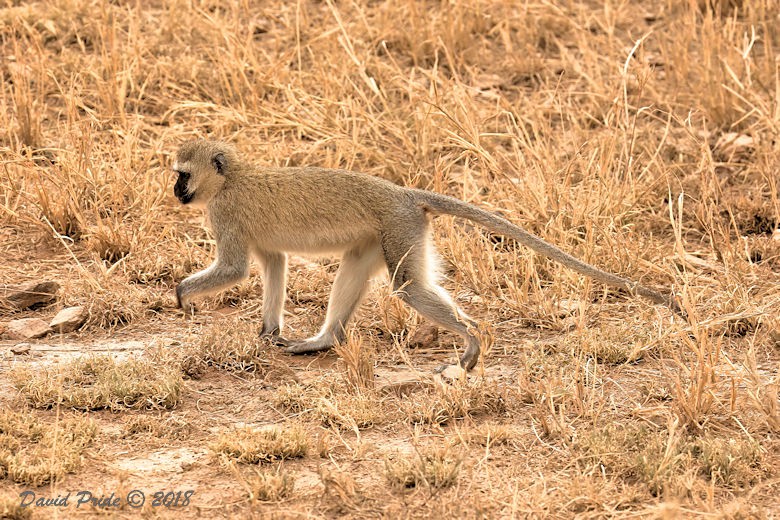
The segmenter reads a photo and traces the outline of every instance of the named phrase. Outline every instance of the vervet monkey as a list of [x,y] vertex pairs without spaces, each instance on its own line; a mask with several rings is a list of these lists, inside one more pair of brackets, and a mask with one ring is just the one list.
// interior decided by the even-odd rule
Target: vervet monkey
[[[307,353],[327,350],[345,339],[345,328],[364,295],[371,277],[386,268],[399,296],[427,319],[463,337],[467,346],[459,362],[461,369],[470,370],[476,365],[481,349],[475,321],[465,314],[436,280],[436,255],[430,235],[430,218],[441,213],[466,218],[497,234],[509,237],[539,253],[597,281],[642,296],[681,312],[673,296],[662,294],[581,261],[497,215],[451,197],[432,192],[402,187],[380,178],[342,170],[302,167],[279,168],[254,166],[240,158],[233,146],[222,142],[201,139],[184,144],[177,153],[173,169],[178,175],[173,192],[182,203],[205,207],[216,239],[217,257],[210,267],[183,280],[176,289],[177,304],[190,313],[192,298],[224,289],[247,277],[251,255],[262,262],[264,285],[263,320],[261,335],[271,337],[290,353]],[[342,258],[330,296],[325,321],[318,335],[304,340],[288,340],[281,337],[286,286],[287,253],[342,253]]]

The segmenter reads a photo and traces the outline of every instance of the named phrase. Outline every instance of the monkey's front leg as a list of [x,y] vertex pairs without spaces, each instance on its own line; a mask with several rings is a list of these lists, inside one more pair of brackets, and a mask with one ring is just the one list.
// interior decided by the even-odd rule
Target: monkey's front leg
[[177,305],[187,314],[192,313],[191,300],[198,296],[216,292],[222,289],[232,286],[248,276],[248,262],[246,258],[235,258],[229,263],[218,259],[210,267],[183,280],[176,288]]
[[283,323],[283,312],[286,295],[287,254],[282,253],[257,253],[263,264],[264,269],[263,274],[263,326],[260,333],[260,337],[268,337],[275,341],[279,341]]

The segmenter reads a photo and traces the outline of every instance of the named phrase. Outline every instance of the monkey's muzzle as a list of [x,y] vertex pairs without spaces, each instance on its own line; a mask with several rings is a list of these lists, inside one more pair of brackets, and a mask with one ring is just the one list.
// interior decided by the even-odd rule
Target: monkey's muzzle
[[183,204],[187,204],[193,199],[193,194],[188,193],[188,185],[190,177],[189,173],[185,172],[177,171],[178,177],[177,181],[174,186],[174,194],[179,200]]

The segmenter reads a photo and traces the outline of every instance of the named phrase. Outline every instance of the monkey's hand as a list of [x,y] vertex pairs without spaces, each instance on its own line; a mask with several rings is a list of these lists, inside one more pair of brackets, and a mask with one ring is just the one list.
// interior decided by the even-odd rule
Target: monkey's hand
[[288,340],[281,336],[279,327],[275,327],[269,330],[264,326],[259,335],[262,340],[267,340],[270,344],[282,347],[288,347]]
[[259,334],[261,338],[274,337],[279,337],[280,333],[280,328],[278,325],[274,326],[267,326],[264,324],[262,329]]

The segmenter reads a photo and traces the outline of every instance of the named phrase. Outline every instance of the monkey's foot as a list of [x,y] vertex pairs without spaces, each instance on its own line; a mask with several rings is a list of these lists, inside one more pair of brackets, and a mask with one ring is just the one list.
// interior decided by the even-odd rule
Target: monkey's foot
[[330,350],[333,346],[331,342],[320,339],[294,340],[286,340],[280,338],[284,343],[285,347],[282,351],[292,354],[304,354],[313,353]]

